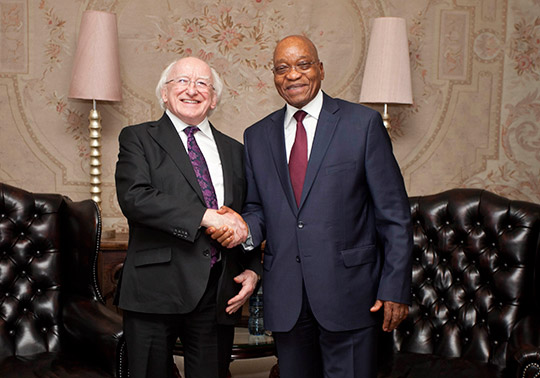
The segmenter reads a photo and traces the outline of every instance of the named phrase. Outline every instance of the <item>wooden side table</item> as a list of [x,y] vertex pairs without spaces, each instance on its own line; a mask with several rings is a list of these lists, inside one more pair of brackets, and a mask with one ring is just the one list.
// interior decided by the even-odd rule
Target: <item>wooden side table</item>
[[119,313],[121,311],[117,307],[113,305],[113,301],[119,277],[127,251],[128,239],[128,233],[116,233],[114,237],[110,238],[102,238],[100,252],[98,256],[98,279],[102,293],[107,307]]

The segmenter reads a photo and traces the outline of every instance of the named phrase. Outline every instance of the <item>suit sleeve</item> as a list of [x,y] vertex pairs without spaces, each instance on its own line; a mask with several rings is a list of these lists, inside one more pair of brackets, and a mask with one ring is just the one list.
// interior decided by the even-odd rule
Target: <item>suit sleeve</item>
[[249,150],[250,146],[253,142],[249,140],[247,131],[244,135],[245,170],[247,190],[246,199],[242,213],[244,219],[248,225],[254,246],[259,246],[265,239],[266,230],[265,229],[265,222],[263,209],[254,175],[252,163]]
[[409,201],[399,166],[393,154],[391,142],[380,116],[377,112],[370,120],[366,143],[366,169],[367,181],[374,205],[378,238],[382,244],[384,252],[384,260],[377,298],[402,303],[410,303],[410,299],[412,244],[412,230]]
[[119,152],[115,175],[118,201],[123,212],[130,223],[139,224],[166,232],[174,236],[191,242],[195,241],[202,218],[206,210],[205,206],[199,201],[190,199],[180,195],[171,195],[160,190],[153,184],[151,168],[147,159],[149,147],[142,142],[134,127],[127,127],[122,130],[119,137]]

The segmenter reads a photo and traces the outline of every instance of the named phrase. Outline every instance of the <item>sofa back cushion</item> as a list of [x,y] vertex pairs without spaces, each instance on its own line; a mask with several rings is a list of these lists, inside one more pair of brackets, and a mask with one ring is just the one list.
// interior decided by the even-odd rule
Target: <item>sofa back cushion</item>
[[414,232],[412,303],[410,314],[394,334],[394,346],[399,351],[439,355],[447,357],[463,357],[504,367],[509,336],[517,321],[534,310],[535,272],[540,230],[540,206],[530,203],[510,200],[486,191],[475,189],[454,189],[434,195],[410,198]]
[[60,265],[61,244],[60,235],[61,227],[59,211],[63,203],[63,196],[56,194],[34,194],[0,183],[0,357],[12,355],[27,356],[42,352],[59,350],[60,292],[62,281]]

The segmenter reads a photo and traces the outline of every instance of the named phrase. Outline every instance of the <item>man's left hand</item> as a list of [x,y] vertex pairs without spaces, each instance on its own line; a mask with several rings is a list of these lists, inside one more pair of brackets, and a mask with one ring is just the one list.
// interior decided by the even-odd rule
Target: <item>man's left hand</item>
[[407,316],[409,312],[409,306],[405,304],[387,301],[376,300],[375,305],[369,310],[372,312],[378,312],[384,305],[384,318],[382,327],[384,331],[389,332],[393,331]]
[[258,281],[258,275],[254,271],[250,270],[246,270],[234,278],[235,283],[240,283],[242,287],[238,294],[232,298],[228,302],[229,306],[225,309],[228,314],[232,314],[242,307],[245,302],[249,299],[255,288]]

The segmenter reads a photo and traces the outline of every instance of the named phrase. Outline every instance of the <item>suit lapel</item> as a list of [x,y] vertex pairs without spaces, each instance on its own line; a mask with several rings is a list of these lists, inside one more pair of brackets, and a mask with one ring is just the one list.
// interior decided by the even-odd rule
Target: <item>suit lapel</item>
[[308,163],[302,194],[302,196],[299,208],[301,208],[310,191],[331,141],[340,117],[336,114],[339,108],[336,102],[330,97],[323,93],[323,106],[319,118]]
[[290,179],[287,161],[286,152],[284,132],[284,119],[286,107],[275,113],[270,119],[272,123],[267,129],[268,141],[276,169],[284,192],[292,210],[296,213],[298,209],[294,195]]
[[232,155],[233,151],[230,145],[226,139],[225,135],[215,129],[213,125],[210,124],[211,128],[218,150],[221,162],[223,174],[224,188],[224,205],[231,207],[233,201],[234,171],[233,162],[234,160]]
[[204,198],[199,184],[188,155],[183,145],[183,143],[174,126],[167,115],[165,113],[154,127],[150,128],[148,132],[153,139],[168,153],[175,164],[186,179],[189,184],[197,194],[204,205],[205,203]]

